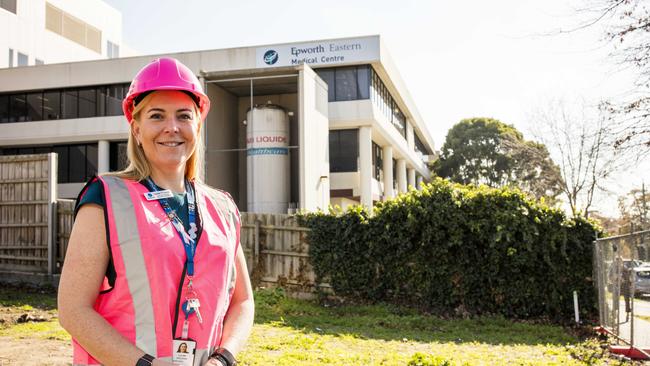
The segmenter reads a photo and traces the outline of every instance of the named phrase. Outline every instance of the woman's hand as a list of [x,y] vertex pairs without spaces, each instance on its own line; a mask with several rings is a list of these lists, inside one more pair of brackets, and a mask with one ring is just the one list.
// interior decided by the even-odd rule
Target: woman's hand
[[204,366],[227,366],[220,361],[214,358],[210,358],[205,364],[204,362]]

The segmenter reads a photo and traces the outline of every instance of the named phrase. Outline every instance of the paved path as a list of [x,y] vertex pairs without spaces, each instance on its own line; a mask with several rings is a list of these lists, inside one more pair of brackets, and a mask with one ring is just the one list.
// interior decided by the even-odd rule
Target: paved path
[[[650,319],[650,297],[646,297],[642,299],[634,299],[634,312],[635,316],[634,321],[634,345],[645,348],[650,348],[650,321],[638,318],[638,316],[648,317],[645,319]],[[624,302],[621,297],[620,307],[621,306],[619,314],[621,324],[620,325],[620,336],[628,341],[631,339],[631,321],[625,321],[626,316],[624,306]]]

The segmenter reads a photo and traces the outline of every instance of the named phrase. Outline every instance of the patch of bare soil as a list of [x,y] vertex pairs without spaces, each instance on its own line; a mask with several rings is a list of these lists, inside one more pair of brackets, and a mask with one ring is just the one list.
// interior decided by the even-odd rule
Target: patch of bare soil
[[57,366],[60,365],[71,365],[72,357],[72,347],[69,341],[35,339],[14,339],[7,337],[0,337],[0,366],[37,365]]

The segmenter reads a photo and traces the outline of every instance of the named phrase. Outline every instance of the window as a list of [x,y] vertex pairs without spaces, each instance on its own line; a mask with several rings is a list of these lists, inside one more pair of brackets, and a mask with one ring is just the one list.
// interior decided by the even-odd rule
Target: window
[[414,133],[414,149],[417,154],[422,155],[428,155],[428,151],[416,133]]
[[9,96],[7,95],[0,95],[0,123],[5,123],[9,122]]
[[50,91],[52,92],[45,91],[43,98],[43,120],[49,120],[60,119],[62,118],[61,109],[61,91]]
[[357,87],[358,99],[370,99],[370,82],[371,84],[370,75],[370,67],[367,65],[357,67]]
[[88,144],[60,145],[50,145],[29,147],[11,148],[0,148],[0,155],[13,155],[36,154],[54,152],[58,154],[58,183],[81,183],[85,182],[93,176],[97,174],[97,143],[90,143]]
[[122,85],[115,85],[107,87],[106,106],[106,111],[105,115],[122,115],[122,102],[129,87],[129,84],[124,84]]
[[55,146],[52,151],[58,153],[58,183],[65,183],[69,182],[69,164],[66,164],[69,160],[68,146]]
[[114,42],[108,41],[107,42],[107,57],[110,58],[119,58],[119,45],[112,43]]
[[92,87],[44,90],[27,93],[27,100],[24,93],[14,93],[0,94],[0,122],[17,122],[76,118],[82,118],[104,116],[114,116],[122,114],[121,103],[129,84],[117,84]]
[[377,105],[379,109],[384,115],[389,123],[390,123],[399,131],[402,136],[406,137],[406,118],[400,109],[387,88],[377,73],[369,69],[371,85],[371,100]]
[[328,102],[365,99],[369,99],[370,95],[370,69],[369,65],[362,65],[360,66],[315,69],[317,73],[328,85]]
[[357,172],[358,148],[359,144],[358,137],[358,129],[352,129],[350,130],[333,130],[329,132],[329,145],[330,167],[330,172]]
[[9,47],[8,58],[8,67],[10,67],[10,68],[14,66],[14,50],[10,48]]
[[94,117],[98,115],[97,110],[97,97],[95,88],[88,88],[79,90],[78,99],[79,108],[78,109],[79,112],[78,117],[81,118]]
[[15,14],[17,14],[17,0],[0,0],[0,8],[4,9]]
[[44,61],[36,58],[35,61],[35,65],[43,65],[44,63]]
[[17,66],[28,66],[28,55],[18,52],[17,55]]
[[43,119],[43,95],[40,91],[36,93],[31,93],[27,94],[27,116],[26,121],[37,121]]
[[334,76],[335,74],[334,69],[324,69],[322,70],[317,70],[318,75],[322,78],[328,86],[328,101],[334,101],[336,100],[335,95],[335,81]]
[[9,97],[9,105],[8,118],[9,122],[24,122],[26,119],[26,98],[25,94],[14,94]]
[[110,145],[109,169],[112,171],[116,171],[125,169],[128,165],[127,146],[127,141],[121,141],[119,142],[111,142]]
[[373,174],[374,178],[379,181],[383,181],[383,150],[379,145],[372,141],[372,154]]
[[357,97],[357,86],[356,77],[357,75],[355,67],[347,67],[345,68],[339,68],[335,70],[335,97],[337,101],[346,101],[359,99]]
[[67,90],[62,93],[62,114],[64,119],[73,119],[78,118],[78,90]]
[[397,162],[394,158],[393,161],[393,188],[396,193],[398,191],[398,187],[397,170]]

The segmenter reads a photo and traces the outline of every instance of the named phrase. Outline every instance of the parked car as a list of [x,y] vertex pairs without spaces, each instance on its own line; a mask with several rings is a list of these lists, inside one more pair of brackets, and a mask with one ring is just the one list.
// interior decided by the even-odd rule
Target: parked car
[[641,266],[643,267],[636,267],[633,269],[635,280],[635,296],[650,295],[650,267]]

